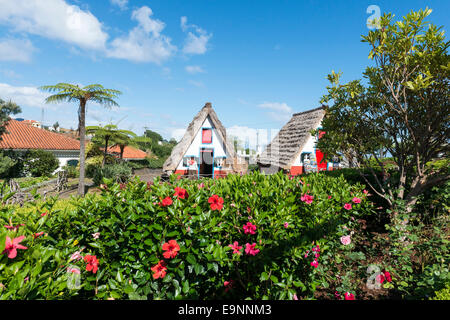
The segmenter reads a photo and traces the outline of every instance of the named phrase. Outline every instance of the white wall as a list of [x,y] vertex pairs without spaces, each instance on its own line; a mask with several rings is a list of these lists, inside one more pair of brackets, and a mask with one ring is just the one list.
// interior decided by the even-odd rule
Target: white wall
[[303,166],[302,162],[301,161],[301,153],[307,152],[311,152],[313,157],[315,158],[315,149],[316,137],[310,136],[307,141],[306,145],[294,161],[293,166]]
[[[219,157],[229,157],[229,154],[227,154],[223,144],[223,141],[217,133],[216,128],[213,126],[209,116],[208,116],[197,133],[192,143],[183,157],[188,156],[193,156],[200,157],[200,147],[210,148],[214,148],[214,158]],[[212,128],[212,144],[202,144],[202,128]],[[177,166],[177,170],[186,170],[189,168],[183,166],[183,158]]]

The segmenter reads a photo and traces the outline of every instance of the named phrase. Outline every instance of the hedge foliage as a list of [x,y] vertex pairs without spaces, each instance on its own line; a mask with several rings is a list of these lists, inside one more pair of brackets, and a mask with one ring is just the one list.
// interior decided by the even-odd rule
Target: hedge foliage
[[[348,184],[342,177],[334,178],[316,174],[301,178],[291,178],[282,174],[266,176],[257,173],[244,176],[232,175],[220,180],[189,181],[172,179],[170,183],[156,182],[147,184],[136,179],[128,184],[113,184],[111,180],[102,185],[102,195],[88,195],[65,209],[57,208],[55,198],[35,205],[24,211],[4,206],[0,213],[0,225],[7,225],[0,232],[0,252],[4,252],[0,259],[0,299],[202,299],[274,299],[313,298],[317,287],[330,286],[325,270],[335,263],[331,260],[321,258],[333,253],[329,248],[346,247],[339,240],[344,236],[351,236],[350,230],[358,230],[358,218],[372,213],[372,206],[361,186]],[[341,289],[357,295],[358,287],[344,284]],[[10,258],[14,245],[18,246],[14,258]]]

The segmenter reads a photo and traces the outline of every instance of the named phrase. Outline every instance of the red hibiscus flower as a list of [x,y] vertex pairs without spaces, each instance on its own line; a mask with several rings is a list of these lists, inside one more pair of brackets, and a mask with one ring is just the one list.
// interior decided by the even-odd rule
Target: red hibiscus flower
[[347,292],[344,294],[345,300],[355,300],[355,296],[352,294],[348,292]]
[[345,209],[347,210],[351,210],[352,209],[352,205],[348,203],[347,202],[344,206]]
[[163,244],[162,248],[165,252],[164,251],[163,255],[166,259],[173,258],[177,255],[179,250],[180,250],[180,247],[176,241],[177,240],[171,240]]
[[226,281],[224,282],[225,292],[226,292],[232,289],[234,284],[234,281],[232,280],[228,281]]
[[210,204],[211,211],[212,210],[219,210],[219,211],[223,208],[223,204],[224,202],[223,198],[222,198],[217,195],[212,195],[208,200],[208,201]]
[[84,257],[84,261],[87,262],[86,269],[86,271],[91,271],[95,274],[97,272],[98,268],[98,261],[96,257],[96,256],[91,255],[87,255]]
[[379,274],[376,276],[376,280],[381,284],[385,281],[385,276],[383,274]]
[[244,248],[243,247],[239,245],[237,241],[236,241],[232,244],[231,244],[227,246],[233,249],[233,254],[239,254],[237,255],[241,254],[240,249]]
[[160,204],[161,206],[165,207],[170,206],[173,202],[171,198],[170,197],[166,197],[165,200],[164,198]]
[[17,249],[29,249],[25,246],[18,244],[25,239],[25,236],[22,236],[15,238],[12,241],[10,237],[6,236],[5,247],[4,251],[1,253],[9,255],[8,256],[8,258],[13,259],[17,256]]
[[259,249],[255,249],[256,245],[256,243],[252,243],[254,244],[247,243],[246,246],[245,252],[247,255],[251,255],[255,256],[256,254],[260,252],[260,250]]
[[160,260],[159,263],[151,268],[151,271],[154,272],[153,277],[155,279],[161,278],[161,279],[165,277],[167,268],[166,269],[166,264],[164,260]]
[[301,197],[301,201],[308,203],[306,204],[311,204],[313,201],[314,197],[307,194],[306,194]]
[[40,232],[33,234],[33,238],[35,239],[44,234],[43,230],[42,232]]
[[392,280],[390,273],[384,270],[383,269],[383,273],[385,278],[387,282],[391,282]]
[[246,222],[248,223],[245,225],[243,225],[244,233],[247,234],[255,234],[256,229],[256,225],[254,225],[250,222]]
[[20,224],[15,226],[11,225],[4,225],[4,226],[6,229],[16,231],[18,229],[20,228],[18,227],[25,226],[25,224]]
[[187,190],[186,190],[182,188],[176,187],[175,190],[174,196],[176,196],[180,199],[187,199],[188,197],[188,195]]

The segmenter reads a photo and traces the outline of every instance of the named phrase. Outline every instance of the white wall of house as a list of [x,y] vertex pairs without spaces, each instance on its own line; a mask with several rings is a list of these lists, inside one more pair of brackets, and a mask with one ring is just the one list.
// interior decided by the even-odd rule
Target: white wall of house
[[315,158],[315,145],[317,141],[316,137],[310,136],[307,141],[303,149],[294,161],[293,166],[303,166],[303,164],[301,161],[301,154],[306,152],[310,152],[313,157]]
[[[211,121],[209,116],[208,116],[197,133],[192,143],[189,147],[187,151],[182,157],[191,156],[200,157],[200,147],[209,148],[214,148],[214,158],[219,157],[229,157],[229,154],[227,154],[223,141],[217,133],[216,129],[213,125]],[[212,144],[206,144],[202,143],[202,128],[212,128]],[[183,166],[183,158],[177,166],[177,170],[186,170],[189,168]]]
[[59,161],[59,167],[55,172],[62,170],[62,167],[66,165],[67,165],[68,161],[72,160],[76,160],[79,161],[79,156],[80,152],[77,150],[72,151],[66,150],[68,151],[64,151],[54,150],[56,151],[51,151]]

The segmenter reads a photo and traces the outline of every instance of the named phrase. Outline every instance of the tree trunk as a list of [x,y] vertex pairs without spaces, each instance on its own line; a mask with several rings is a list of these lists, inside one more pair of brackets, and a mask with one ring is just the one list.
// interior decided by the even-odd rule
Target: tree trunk
[[86,101],[80,101],[80,108],[79,123],[80,145],[80,170],[78,190],[78,195],[83,196],[84,196],[85,192],[85,130],[86,132],[85,125],[85,111]]
[[105,146],[104,155],[102,163],[102,168],[103,170],[106,161],[107,151],[108,146],[108,142],[109,138],[107,137],[105,137]]
[[123,160],[123,156],[125,145],[120,145],[120,159]]

